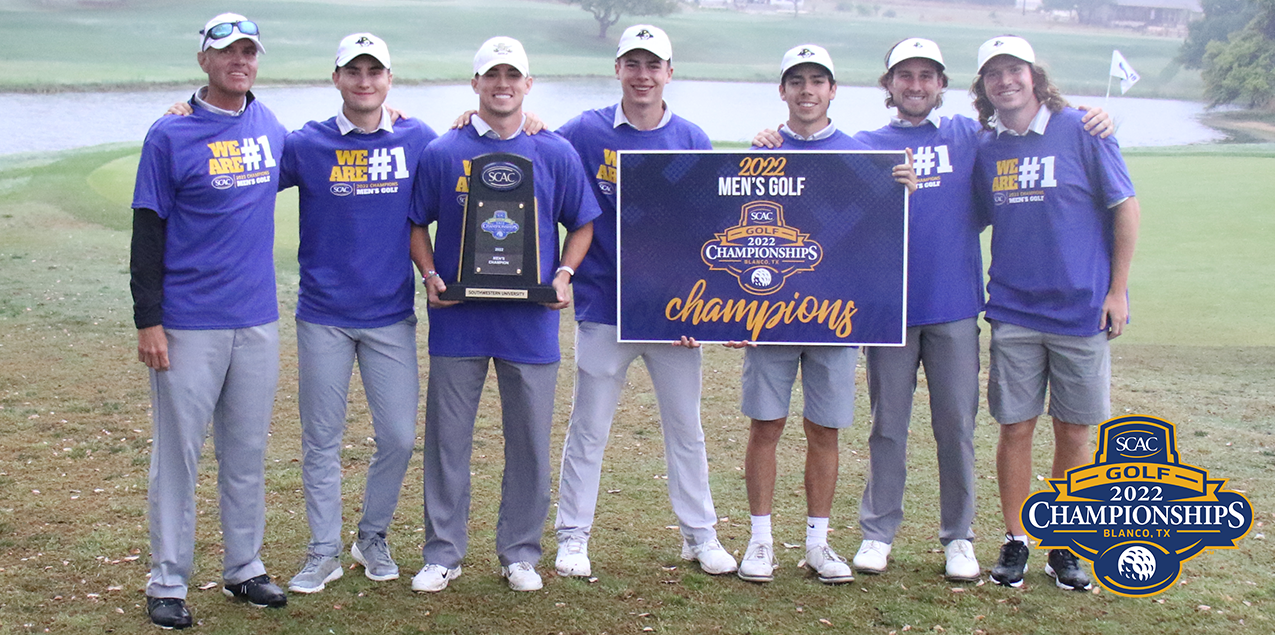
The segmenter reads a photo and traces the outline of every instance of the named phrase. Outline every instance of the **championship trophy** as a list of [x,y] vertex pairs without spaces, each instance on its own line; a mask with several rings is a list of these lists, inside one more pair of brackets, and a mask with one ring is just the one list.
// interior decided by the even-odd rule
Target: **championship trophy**
[[557,303],[557,294],[551,285],[541,283],[539,228],[535,195],[532,162],[525,157],[508,153],[488,153],[471,160],[470,183],[462,226],[461,260],[456,282],[448,284],[440,299],[463,301],[513,301],[543,303]]

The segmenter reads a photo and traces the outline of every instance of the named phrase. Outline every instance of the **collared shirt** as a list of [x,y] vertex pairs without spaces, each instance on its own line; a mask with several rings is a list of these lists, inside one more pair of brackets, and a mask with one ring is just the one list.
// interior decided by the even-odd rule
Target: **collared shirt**
[[933,108],[920,124],[913,124],[911,121],[897,117],[892,117],[889,125],[900,128],[910,128],[923,126],[927,122],[931,124],[936,128],[941,128],[941,117]]
[[372,130],[364,130],[353,123],[344,113],[344,108],[339,109],[336,119],[336,123],[340,132],[343,136],[351,133],[366,134],[371,134],[381,130],[393,133],[393,126],[390,115],[384,105],[381,108],[381,115],[378,127]]
[[[618,128],[622,125],[628,125],[634,129],[638,129],[625,115],[622,102],[616,107],[613,128]],[[657,130],[667,125],[671,120],[673,114],[667,104],[662,102],[663,110],[663,115],[660,121],[652,130]]]
[[998,136],[1003,133],[1007,133],[1013,136],[1026,136],[1030,133],[1035,133],[1039,135],[1043,135],[1051,116],[1049,109],[1043,104],[1041,104],[1038,111],[1031,121],[1026,131],[1022,135],[1015,131],[1004,126],[999,117],[996,118],[995,127],[995,131]]
[[211,104],[205,100],[209,88],[205,86],[199,89],[193,96],[196,105],[209,111],[218,114],[228,116],[239,116],[244,113],[248,105],[254,98],[250,91],[246,95],[242,106],[237,110],[229,110],[218,107]]
[[797,140],[806,141],[817,141],[829,138],[837,132],[835,124],[830,120],[828,125],[824,128],[807,137],[798,134],[793,131],[786,125],[781,125],[779,131],[783,134]]
[[520,135],[525,124],[526,118],[525,113],[518,127],[513,134],[507,138],[503,138],[486,122],[476,114],[471,117],[471,122],[479,136],[499,140],[506,140],[515,138]]

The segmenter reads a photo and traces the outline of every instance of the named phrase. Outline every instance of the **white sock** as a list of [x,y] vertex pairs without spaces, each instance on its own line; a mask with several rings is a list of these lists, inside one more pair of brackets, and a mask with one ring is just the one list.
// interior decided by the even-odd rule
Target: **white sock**
[[1029,545],[1029,539],[1027,535],[1015,535],[1011,536],[1007,534],[1007,542],[1010,540],[1015,540],[1021,542],[1026,545]]
[[755,542],[769,544],[773,544],[771,514],[765,515],[751,515],[751,535],[750,542]]
[[807,517],[806,536],[806,546],[807,550],[818,546],[827,545],[827,538],[829,522],[829,518]]

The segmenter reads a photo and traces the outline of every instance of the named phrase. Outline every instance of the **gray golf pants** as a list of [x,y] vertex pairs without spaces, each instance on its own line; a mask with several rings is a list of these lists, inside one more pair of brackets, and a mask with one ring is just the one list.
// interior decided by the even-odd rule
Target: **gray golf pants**
[[550,500],[550,435],[559,362],[544,364],[517,363],[497,358],[431,356],[427,387],[424,444],[424,514],[426,539],[423,549],[424,562],[452,568],[460,565],[467,549],[467,530],[470,501],[470,468],[474,429],[481,393],[490,363],[494,363],[501,403],[504,444],[504,469],[495,547],[502,565],[523,562],[537,563],[542,556],[541,540]]
[[558,509],[555,524],[559,541],[589,537],[596,509],[603,456],[616,409],[630,364],[641,356],[650,374],[660,412],[668,476],[668,492],[684,538],[694,546],[716,539],[716,515],[709,486],[705,442],[700,418],[701,350],[676,347],[668,343],[617,343],[617,326],[590,322],[578,323],[576,347],[577,368],[573,407],[564,445],[560,476]]
[[260,556],[265,520],[264,456],[278,377],[278,322],[234,330],[166,330],[170,370],[150,372],[153,415],[153,426],[148,496],[152,567],[146,590],[147,596],[185,598],[193,564],[195,542],[196,492],[201,452],[211,422],[218,469],[218,486],[223,547],[223,579],[228,583],[238,583],[266,572]]
[[976,495],[973,434],[978,403],[979,333],[976,317],[958,321],[908,328],[905,347],[867,347],[867,376],[873,424],[869,439],[870,471],[861,504],[860,519],[864,539],[892,543],[903,517],[903,500],[906,477],[908,431],[919,366],[924,366],[930,397],[931,425],[937,446],[941,516],[939,537],[944,546],[955,539],[971,539]]
[[372,416],[376,447],[368,468],[359,533],[385,535],[393,516],[414,446],[419,394],[419,380],[416,350],[416,317],[412,317],[385,327],[365,329],[334,327],[297,320],[299,379],[299,407],[302,430],[303,478],[307,515],[311,533],[310,551],[323,556],[338,556],[342,550],[341,447],[346,420],[348,390],[356,358]]

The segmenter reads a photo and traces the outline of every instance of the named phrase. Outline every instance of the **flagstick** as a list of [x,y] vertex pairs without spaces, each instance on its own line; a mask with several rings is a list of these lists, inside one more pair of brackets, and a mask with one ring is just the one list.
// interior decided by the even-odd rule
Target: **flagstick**
[[1106,110],[1108,101],[1110,96],[1111,88],[1111,82],[1112,76],[1109,72],[1107,86],[1106,95],[1104,99],[1103,109]]

